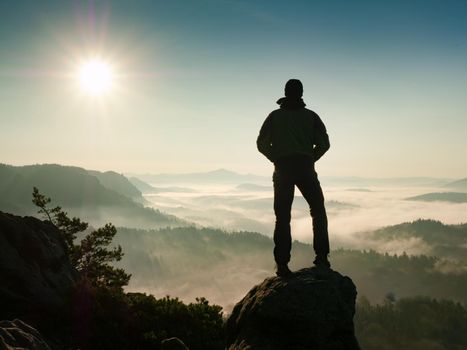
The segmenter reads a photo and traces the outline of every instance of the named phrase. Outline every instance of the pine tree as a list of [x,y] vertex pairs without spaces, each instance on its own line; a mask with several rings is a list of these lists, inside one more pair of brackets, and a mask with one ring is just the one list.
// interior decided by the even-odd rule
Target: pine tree
[[121,289],[129,282],[131,275],[126,273],[123,269],[112,266],[112,262],[120,261],[124,254],[120,245],[116,247],[110,247],[113,239],[117,232],[115,226],[109,223],[102,227],[87,233],[84,238],[77,242],[77,235],[86,232],[89,226],[88,223],[81,221],[81,219],[74,217],[70,219],[67,213],[60,207],[49,208],[52,199],[40,193],[38,189],[34,186],[32,195],[33,197],[32,202],[39,208],[38,213],[43,215],[46,219],[58,228],[66,244],[68,255],[73,266],[77,269],[81,276],[90,281],[93,286],[100,287],[105,287]]

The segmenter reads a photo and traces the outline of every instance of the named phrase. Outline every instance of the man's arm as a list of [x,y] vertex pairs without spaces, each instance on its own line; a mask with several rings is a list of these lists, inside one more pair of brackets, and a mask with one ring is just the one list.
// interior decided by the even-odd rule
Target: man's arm
[[313,149],[313,157],[315,162],[317,161],[329,150],[330,146],[329,137],[327,133],[326,128],[324,124],[318,115],[315,115],[314,135],[313,139],[315,146]]
[[273,163],[272,140],[271,134],[272,130],[272,119],[271,114],[266,118],[261,128],[259,135],[256,142],[257,144],[257,149]]

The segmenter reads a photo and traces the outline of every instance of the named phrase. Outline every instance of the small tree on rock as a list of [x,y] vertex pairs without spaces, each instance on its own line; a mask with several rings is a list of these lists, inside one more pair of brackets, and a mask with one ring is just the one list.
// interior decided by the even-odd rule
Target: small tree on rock
[[42,214],[45,218],[57,227],[62,235],[66,244],[69,257],[72,264],[84,278],[88,279],[93,286],[100,287],[121,288],[128,284],[131,275],[126,273],[123,269],[112,266],[112,262],[121,260],[124,254],[120,245],[116,247],[109,247],[117,231],[114,225],[110,223],[89,233],[79,242],[75,242],[78,234],[85,232],[88,228],[89,224],[75,217],[69,218],[67,212],[63,211],[61,207],[57,206],[53,208],[47,207],[51,203],[51,199],[40,193],[38,189],[34,186],[32,202],[39,208],[38,213]]

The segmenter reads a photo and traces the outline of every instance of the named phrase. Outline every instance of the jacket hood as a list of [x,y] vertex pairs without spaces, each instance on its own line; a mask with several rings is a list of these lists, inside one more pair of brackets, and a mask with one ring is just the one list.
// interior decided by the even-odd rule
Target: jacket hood
[[280,105],[280,108],[285,109],[297,109],[304,108],[306,105],[303,100],[302,98],[296,99],[297,98],[292,99],[288,97],[283,97],[279,99],[278,99],[276,103]]

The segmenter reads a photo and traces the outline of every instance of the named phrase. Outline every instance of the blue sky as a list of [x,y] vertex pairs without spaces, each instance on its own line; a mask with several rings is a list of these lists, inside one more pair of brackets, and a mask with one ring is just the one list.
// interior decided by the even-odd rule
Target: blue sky
[[[305,86],[304,101],[323,118],[330,134],[331,150],[317,165],[323,175],[467,177],[467,129],[467,1],[194,1],[0,1],[0,40],[2,47],[0,58],[0,163],[21,164],[53,162],[121,172],[185,172],[227,168],[238,171],[268,174],[273,168],[255,149],[255,140],[261,123],[281,96],[285,81],[292,77],[301,79]],[[75,67],[91,56],[99,56],[112,64],[116,76],[115,87],[105,98],[92,98],[81,93],[76,86]]]

